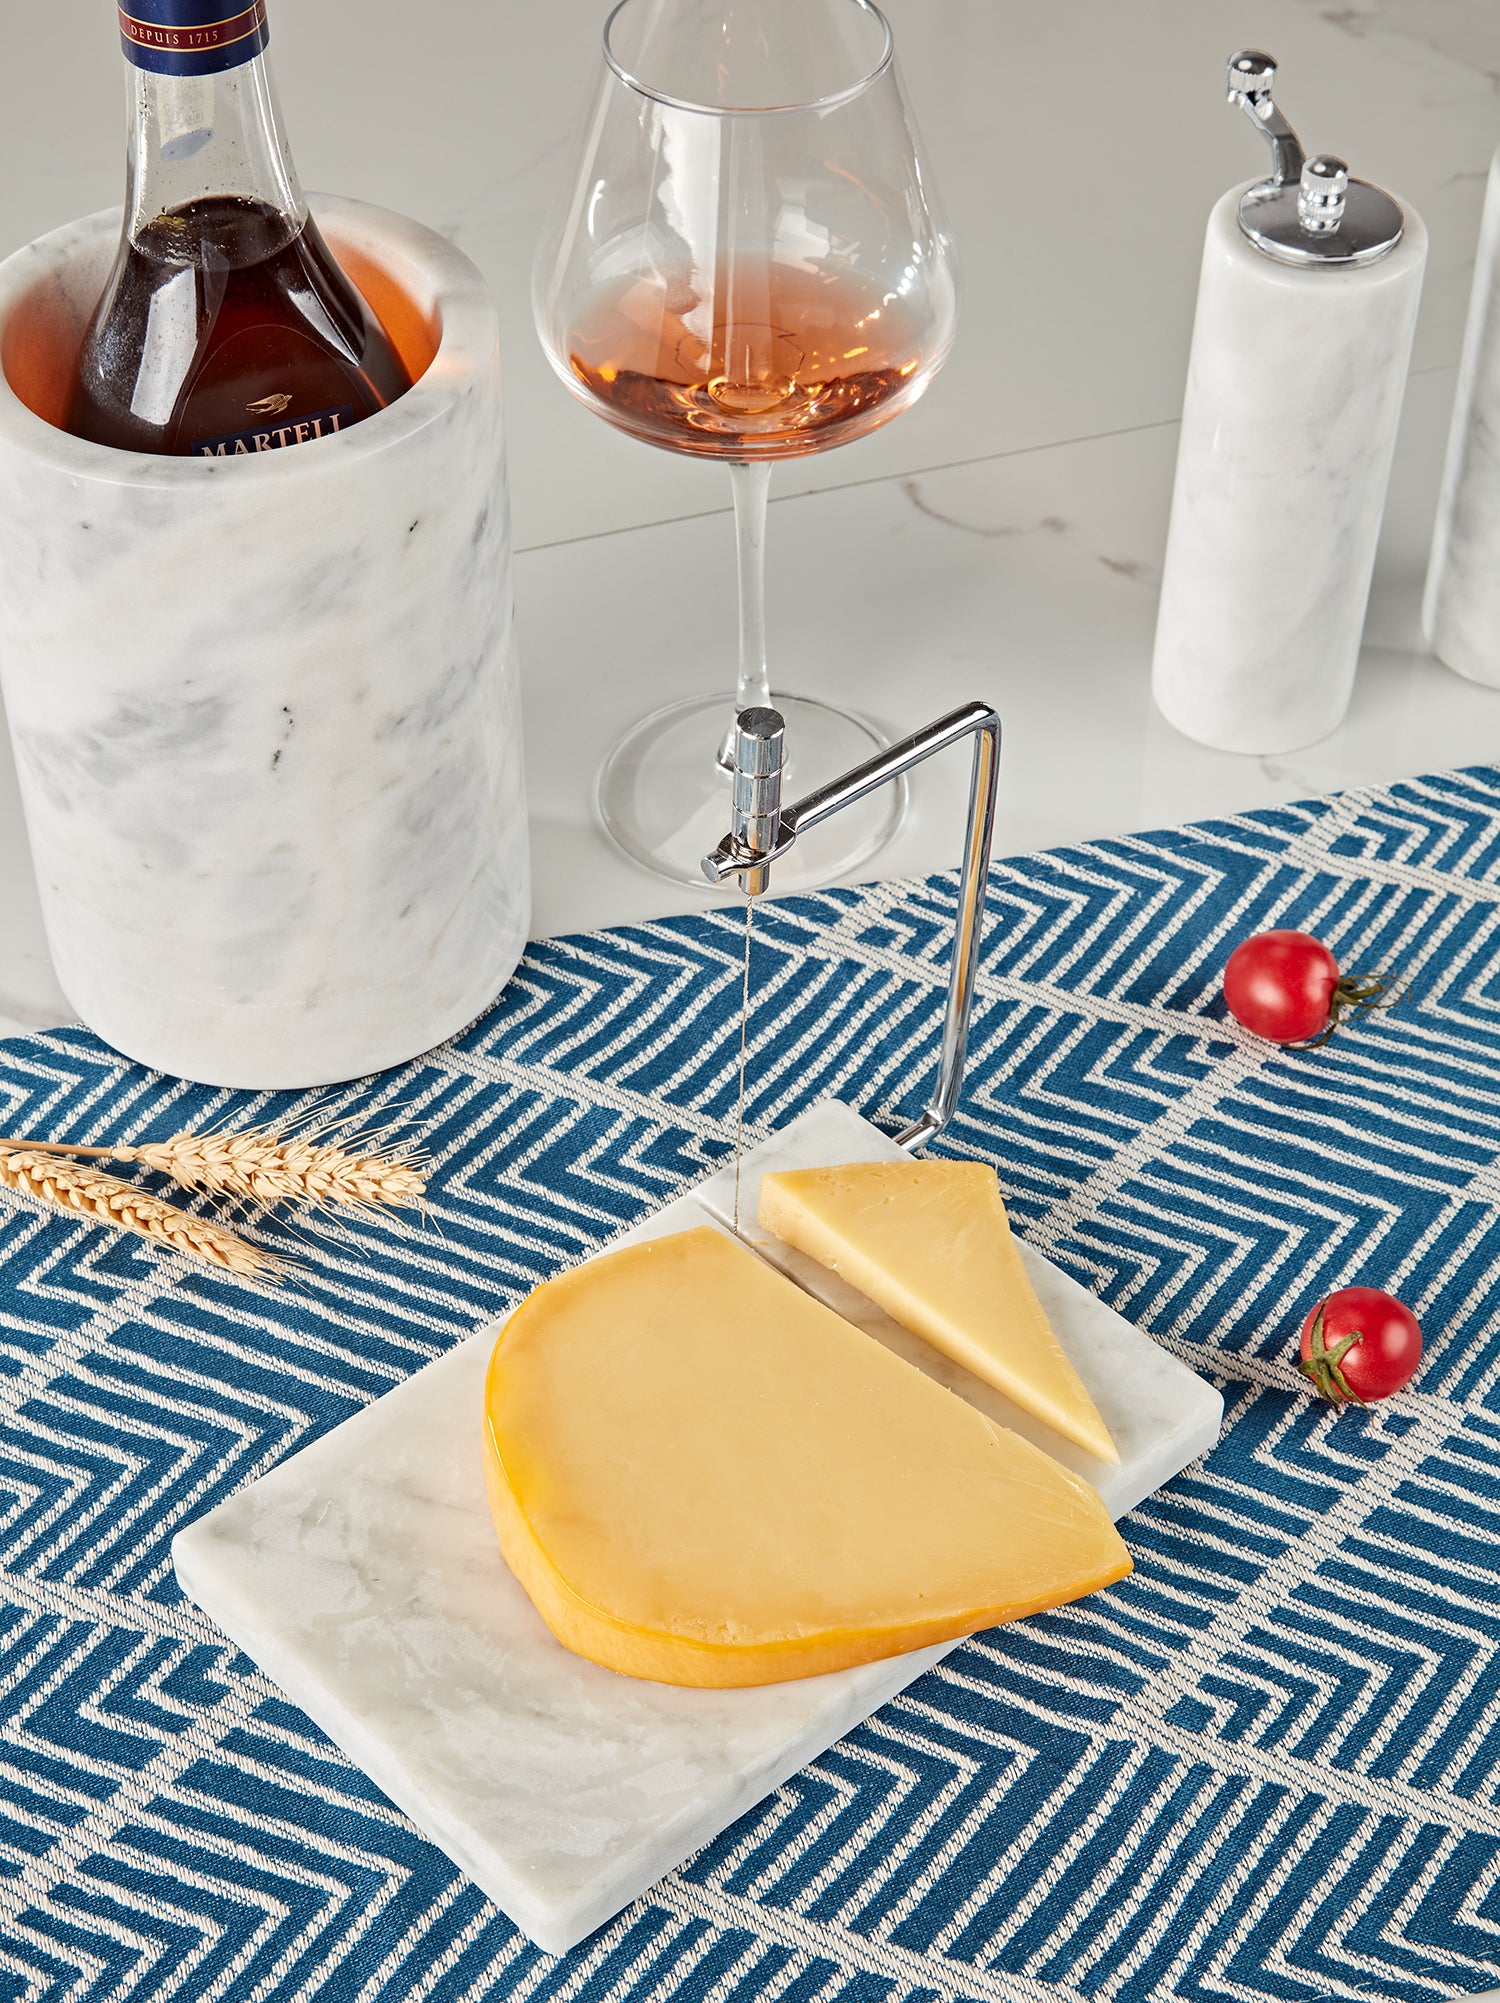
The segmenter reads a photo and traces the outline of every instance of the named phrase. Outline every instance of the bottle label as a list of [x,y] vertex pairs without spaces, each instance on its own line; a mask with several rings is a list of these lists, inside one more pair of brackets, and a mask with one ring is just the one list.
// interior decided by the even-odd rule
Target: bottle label
[[335,434],[357,421],[353,404],[344,405],[288,420],[269,419],[255,428],[192,441],[190,455],[217,458],[253,455],[264,451],[281,449]]
[[172,75],[204,75],[237,67],[262,53],[268,41],[265,0],[246,5],[244,0],[131,0],[118,8],[123,49],[129,60],[141,68]]

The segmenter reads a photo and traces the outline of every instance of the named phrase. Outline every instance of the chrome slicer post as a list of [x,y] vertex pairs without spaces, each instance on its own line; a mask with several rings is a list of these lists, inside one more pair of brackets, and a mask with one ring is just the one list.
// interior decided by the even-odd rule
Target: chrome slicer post
[[789,852],[801,834],[935,754],[972,735],[975,739],[966,831],[938,1075],[934,1090],[922,1117],[895,1137],[898,1145],[912,1151],[934,1138],[949,1122],[957,1106],[967,1052],[995,818],[1001,726],[997,713],[986,703],[972,702],[954,710],[783,809],[780,804],[785,752],[784,721],[774,709],[755,708],[740,712],[734,735],[732,827],[715,849],[701,859],[705,876],[716,885],[736,876],[747,896],[754,898],[769,889],[772,864]]

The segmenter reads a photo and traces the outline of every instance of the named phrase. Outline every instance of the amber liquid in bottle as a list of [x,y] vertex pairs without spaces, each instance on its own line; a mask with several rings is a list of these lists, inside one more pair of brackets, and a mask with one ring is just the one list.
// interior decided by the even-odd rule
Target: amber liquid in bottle
[[791,264],[721,269],[706,299],[691,280],[636,279],[595,296],[568,337],[569,365],[602,414],[631,434],[674,451],[733,458],[801,456],[861,436],[897,413],[920,390],[922,358],[915,323],[900,299],[841,272],[813,271]]
[[125,246],[80,354],[67,428],[98,443],[133,450],[225,457],[273,449],[334,433],[386,406],[410,386],[410,377],[384,330],[335,263],[314,221],[285,215],[266,203],[240,197],[205,197],[155,217]]
[[411,377],[392,342],[336,260],[308,212],[284,138],[266,54],[269,32],[263,0],[136,0],[119,14],[129,105],[129,176],[121,247],[79,353],[65,428],[104,446],[175,455],[238,457],[315,442],[370,417],[411,387]]

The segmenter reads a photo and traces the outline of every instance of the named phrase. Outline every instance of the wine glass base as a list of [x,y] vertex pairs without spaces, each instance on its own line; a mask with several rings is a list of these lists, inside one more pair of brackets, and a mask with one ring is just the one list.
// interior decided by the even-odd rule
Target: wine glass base
[[[735,707],[732,693],[686,699],[661,708],[634,725],[604,762],[597,784],[597,811],[603,827],[627,857],[668,881],[710,891],[699,861],[730,830],[732,779],[716,762],[716,754]],[[907,792],[904,780],[882,787],[809,832],[772,871],[772,892],[785,893],[827,885],[872,861],[891,841],[905,816]],[[785,719],[788,754],[782,796],[787,804],[885,748],[889,740],[854,715],[816,699],[776,695],[772,700]]]

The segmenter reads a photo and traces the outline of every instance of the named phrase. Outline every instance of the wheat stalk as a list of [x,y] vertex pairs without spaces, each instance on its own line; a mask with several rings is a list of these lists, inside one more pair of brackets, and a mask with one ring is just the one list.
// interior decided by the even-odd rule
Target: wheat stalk
[[181,1133],[163,1141],[95,1147],[0,1140],[0,1148],[19,1148],[36,1155],[53,1154],[134,1164],[164,1175],[188,1189],[246,1197],[266,1207],[294,1202],[317,1208],[389,1208],[423,1204],[426,1185],[420,1156],[412,1144],[383,1149],[370,1146],[371,1135],[346,1136],[345,1145],[323,1138],[331,1129],[314,1125],[296,1132],[261,1127],[234,1133]]
[[56,1158],[49,1153],[0,1142],[0,1185],[60,1210],[142,1235],[195,1261],[244,1278],[277,1279],[287,1270],[289,1262],[245,1240],[221,1226],[186,1213],[130,1183],[86,1165]]

